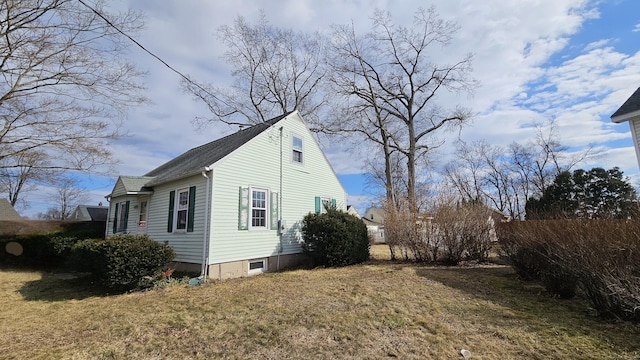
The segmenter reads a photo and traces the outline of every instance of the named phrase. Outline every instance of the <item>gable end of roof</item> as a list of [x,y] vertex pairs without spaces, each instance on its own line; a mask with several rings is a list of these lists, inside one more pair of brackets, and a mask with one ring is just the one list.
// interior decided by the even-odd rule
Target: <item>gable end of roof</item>
[[626,121],[635,116],[640,115],[640,87],[639,87],[611,116],[612,121],[619,123],[620,122]]
[[273,126],[278,122],[294,112],[289,112],[269,120],[252,126],[206,144],[191,149],[145,174],[144,177],[151,177],[154,178],[145,184],[149,187],[175,180],[200,173],[204,167],[210,166],[228,155],[255,137]]

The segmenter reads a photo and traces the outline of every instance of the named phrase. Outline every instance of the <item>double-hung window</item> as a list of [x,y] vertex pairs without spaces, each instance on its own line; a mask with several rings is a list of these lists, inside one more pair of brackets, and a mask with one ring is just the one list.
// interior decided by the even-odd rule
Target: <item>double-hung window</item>
[[113,234],[120,233],[127,233],[127,227],[129,211],[129,207],[130,201],[123,201],[121,202],[115,203],[113,230]]
[[303,141],[302,137],[301,137],[294,135],[292,137],[292,162],[300,164],[303,164]]
[[176,230],[185,230],[187,226],[187,222],[189,201],[189,189],[181,189],[177,191],[176,219]]
[[194,226],[195,202],[196,187],[192,185],[191,187],[170,191],[169,196],[168,222],[167,227],[167,232],[179,231],[194,232]]
[[267,214],[268,212],[267,197],[268,191],[265,189],[251,188],[251,202],[250,200],[251,207],[250,214],[251,212],[251,228],[258,229],[262,228],[267,230],[269,222],[268,224]]

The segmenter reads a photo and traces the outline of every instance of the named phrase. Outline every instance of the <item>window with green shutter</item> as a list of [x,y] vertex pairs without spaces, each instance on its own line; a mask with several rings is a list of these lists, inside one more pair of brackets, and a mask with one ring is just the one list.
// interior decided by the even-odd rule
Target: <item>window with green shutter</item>
[[239,187],[239,194],[238,219],[238,230],[278,230],[279,210],[278,192],[271,192],[268,188],[250,187]]
[[170,192],[168,221],[167,228],[167,232],[180,231],[193,232],[194,228],[196,186],[190,186],[192,187],[175,190]]
[[175,191],[170,191],[169,196],[168,220],[167,227],[167,232],[173,232],[174,211],[175,203]]

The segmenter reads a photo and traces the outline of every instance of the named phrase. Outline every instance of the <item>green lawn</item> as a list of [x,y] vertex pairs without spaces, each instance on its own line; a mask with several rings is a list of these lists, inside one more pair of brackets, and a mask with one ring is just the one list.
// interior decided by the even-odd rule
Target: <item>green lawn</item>
[[501,266],[443,268],[429,267],[376,260],[364,265],[333,269],[298,270],[211,283],[198,287],[182,286],[122,295],[104,295],[79,279],[67,279],[60,274],[0,269],[0,322],[3,336],[0,345],[0,359],[181,359],[185,358],[280,359],[387,359],[461,359],[460,349],[469,349],[474,359],[634,359],[640,358],[640,325],[597,319],[584,301],[551,299],[538,285],[520,282],[510,268]]

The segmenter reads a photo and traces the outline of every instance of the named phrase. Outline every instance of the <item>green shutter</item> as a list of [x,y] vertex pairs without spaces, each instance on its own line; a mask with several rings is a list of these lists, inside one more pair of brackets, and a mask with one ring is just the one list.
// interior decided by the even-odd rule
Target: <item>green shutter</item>
[[332,209],[335,209],[333,210],[337,209],[336,199],[331,199],[331,203]]
[[128,219],[129,211],[130,201],[126,201],[125,206],[124,213],[124,217],[123,222],[124,220],[123,228],[123,232],[125,232],[126,234],[128,223]]
[[239,187],[239,198],[238,221],[238,230],[248,230],[249,226],[249,219],[250,199],[249,188]]
[[277,192],[270,192],[271,196],[270,203],[270,219],[271,227],[270,225],[271,230],[278,230],[279,213],[278,210],[278,200],[279,200]]
[[174,207],[175,195],[175,191],[171,191],[169,195],[169,204],[168,215],[167,232],[172,232],[173,230],[173,225]]
[[118,217],[119,203],[115,203],[115,207],[113,225],[113,234],[116,234],[117,232],[117,221]]
[[196,187],[192,185],[189,189],[189,202],[188,206],[187,225],[187,232],[193,232],[194,226],[195,199]]
[[316,214],[320,214],[322,209],[321,197],[317,196],[315,198],[315,212]]

